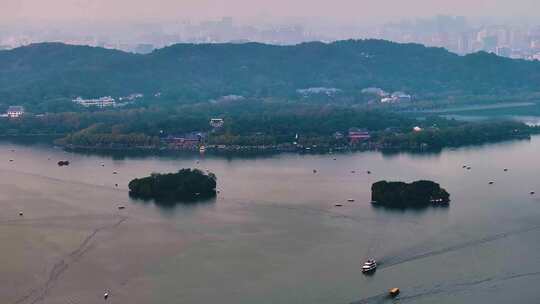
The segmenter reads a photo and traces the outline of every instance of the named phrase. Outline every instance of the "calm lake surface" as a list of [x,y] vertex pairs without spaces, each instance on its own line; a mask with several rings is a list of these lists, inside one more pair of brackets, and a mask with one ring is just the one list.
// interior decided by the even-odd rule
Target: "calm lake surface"
[[[48,303],[260,303],[392,303],[385,295],[390,287],[401,288],[400,303],[534,303],[540,299],[537,288],[540,284],[540,136],[530,140],[443,151],[439,154],[421,155],[402,154],[387,156],[374,152],[334,155],[306,155],[286,154],[267,158],[231,159],[198,156],[177,158],[171,157],[117,158],[68,153],[49,147],[0,143],[0,299],[7,304]],[[152,172],[171,172],[186,167],[196,167],[216,173],[220,192],[215,200],[192,205],[164,208],[128,198],[127,183],[134,177],[145,176]],[[451,193],[450,207],[403,211],[372,207],[370,203],[370,185],[381,179],[412,181],[418,179],[430,179],[438,182]],[[367,257],[375,257],[381,264],[374,276],[363,276],[359,268]],[[67,167],[58,167],[56,163],[65,158],[72,163]],[[102,300],[106,290],[111,295],[107,301]],[[470,171],[461,168],[464,163],[472,167]],[[344,207],[334,207],[339,201]]]

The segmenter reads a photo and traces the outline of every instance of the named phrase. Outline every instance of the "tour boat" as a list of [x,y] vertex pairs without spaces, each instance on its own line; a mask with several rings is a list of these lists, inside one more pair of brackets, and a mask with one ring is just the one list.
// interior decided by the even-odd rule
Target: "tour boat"
[[200,146],[199,151],[202,153],[206,151],[206,150],[205,146]]
[[368,259],[364,264],[362,267],[362,272],[365,273],[369,273],[375,271],[377,267],[377,264],[375,260],[373,259]]

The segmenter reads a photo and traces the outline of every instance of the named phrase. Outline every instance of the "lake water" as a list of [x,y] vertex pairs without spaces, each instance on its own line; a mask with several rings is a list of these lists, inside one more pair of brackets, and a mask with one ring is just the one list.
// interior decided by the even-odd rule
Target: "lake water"
[[[533,303],[540,298],[536,289],[540,282],[540,198],[529,191],[540,192],[539,165],[540,137],[533,137],[531,141],[520,141],[443,151],[439,154],[417,155],[405,154],[385,155],[375,152],[332,155],[306,155],[286,154],[267,158],[229,159],[210,157],[166,157],[124,158],[74,154],[44,146],[0,145],[0,299],[7,304],[48,303],[216,303],[387,303],[386,293],[389,288],[400,287],[400,303]],[[171,172],[186,167],[198,167],[216,173],[220,192],[215,200],[194,205],[160,208],[151,203],[130,200],[127,191],[128,180],[155,172]],[[438,182],[451,193],[450,207],[403,211],[372,207],[370,203],[370,185],[381,179],[410,181],[418,179],[430,179]],[[374,276],[363,276],[359,268],[367,257],[375,257],[381,264]],[[58,167],[56,161],[65,159],[72,161],[69,167]],[[461,168],[464,163],[473,167],[470,171]],[[106,290],[111,295],[107,301],[102,298]],[[340,201],[344,207],[334,207]]]

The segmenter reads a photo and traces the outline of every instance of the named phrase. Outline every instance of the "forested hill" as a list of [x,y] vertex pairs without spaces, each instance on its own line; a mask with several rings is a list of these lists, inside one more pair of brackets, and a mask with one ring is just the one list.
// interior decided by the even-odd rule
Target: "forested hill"
[[313,87],[328,87],[341,89],[346,94],[357,94],[362,88],[374,86],[391,91],[400,90],[419,95],[426,94],[510,94],[520,92],[532,92],[540,89],[540,63],[508,59],[485,53],[478,53],[466,56],[459,56],[440,48],[429,48],[416,44],[400,44],[378,40],[351,40],[327,44],[315,42],[289,46],[277,46],[254,43],[238,44],[180,44],[158,50],[148,55],[139,55],[93,47],[73,46],[55,43],[36,44],[7,51],[0,51],[0,101],[35,103],[57,98],[71,98],[76,96],[93,97],[108,95],[118,96],[138,92],[148,94],[162,92],[162,96],[181,101],[199,101],[231,94],[261,97],[293,97],[297,89]]

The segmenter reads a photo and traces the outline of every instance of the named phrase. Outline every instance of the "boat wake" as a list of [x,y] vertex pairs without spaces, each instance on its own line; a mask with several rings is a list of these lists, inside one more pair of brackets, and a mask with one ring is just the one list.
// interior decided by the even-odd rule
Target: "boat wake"
[[391,297],[388,296],[388,293],[384,293],[376,295],[366,298],[356,301],[349,303],[352,304],[370,304],[385,303],[390,300],[391,300]]
[[[489,285],[521,278],[527,278],[540,276],[540,271],[535,272],[521,273],[512,273],[497,277],[492,277],[457,283],[444,285],[445,284],[440,284],[428,289],[422,289],[414,288],[413,292],[405,293],[399,296],[399,303],[413,302],[420,298],[442,294],[453,294],[459,292],[461,292],[475,288],[480,288],[484,285],[490,283]],[[386,303],[392,301],[392,298],[386,293],[379,294],[352,302],[349,304],[371,304]]]
[[540,225],[524,228],[523,228],[492,235],[483,238],[467,241],[450,246],[435,250],[423,252],[418,252],[417,250],[413,249],[408,252],[392,256],[383,257],[379,259],[379,268],[382,269],[417,260],[452,252],[471,247],[482,245],[512,236],[538,230],[540,230]]
[[128,219],[127,217],[119,217],[118,220],[113,223],[96,228],[86,237],[82,241],[75,249],[55,263],[50,271],[47,279],[42,286],[32,289],[26,294],[15,301],[14,304],[22,304],[26,303],[33,304],[44,301],[50,291],[68,269],[72,265],[78,262],[86,253],[92,249],[92,243],[96,236],[102,231],[116,228]]

